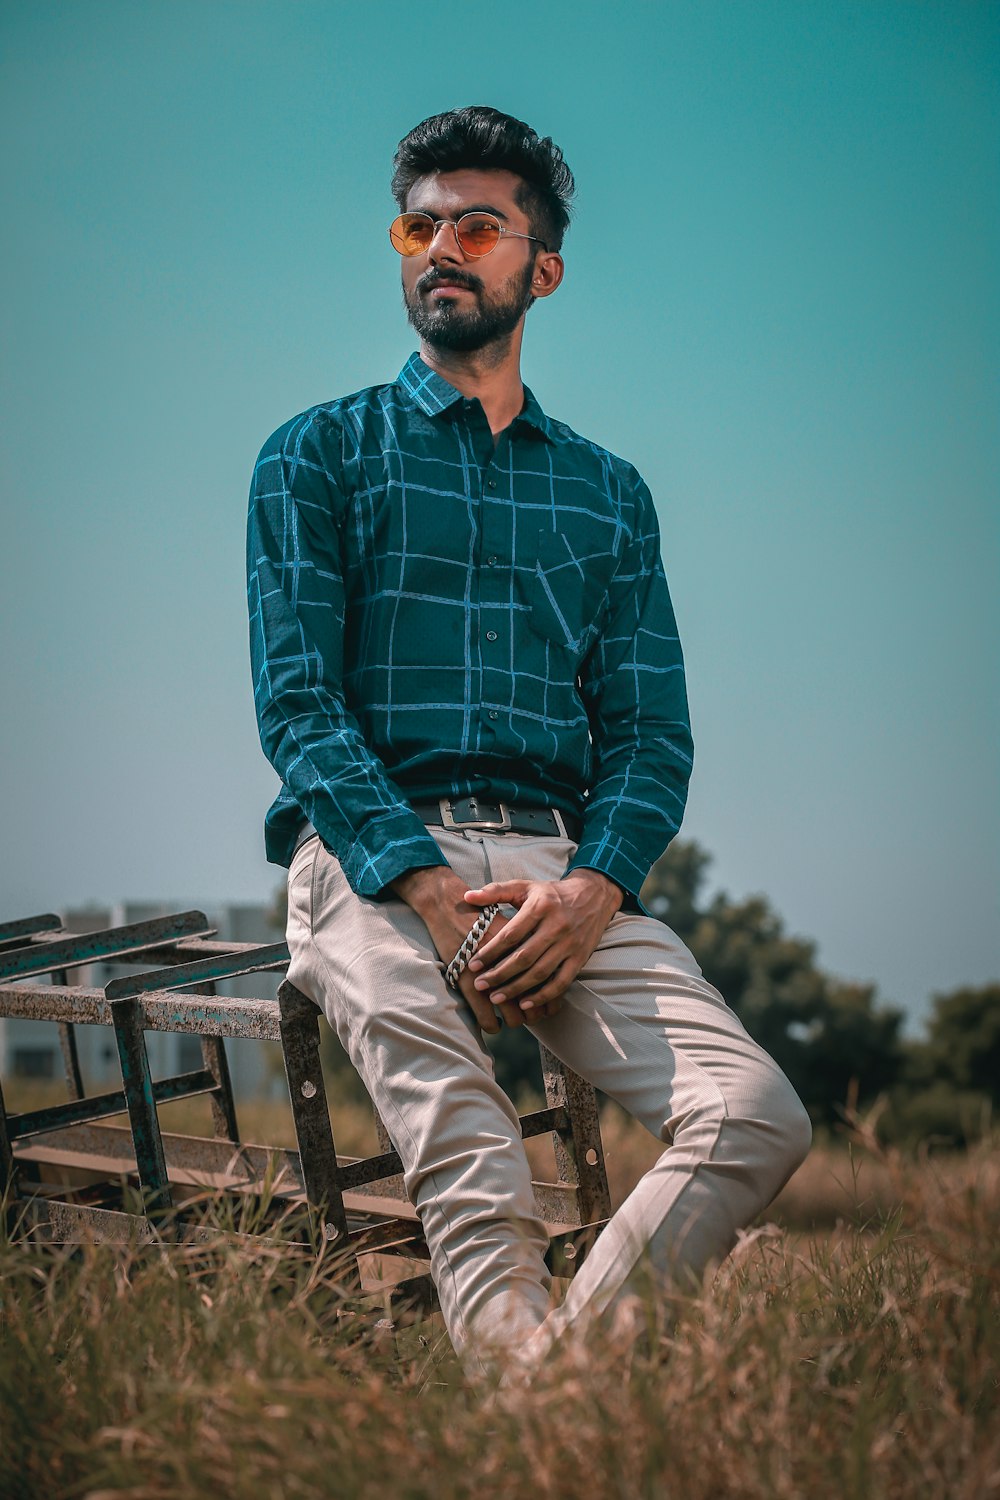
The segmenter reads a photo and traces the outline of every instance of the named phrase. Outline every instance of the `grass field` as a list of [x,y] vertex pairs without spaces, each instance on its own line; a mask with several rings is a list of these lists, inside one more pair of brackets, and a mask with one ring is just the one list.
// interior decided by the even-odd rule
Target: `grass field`
[[[771,1211],[700,1295],[686,1300],[669,1323],[663,1305],[648,1307],[648,1337],[629,1353],[594,1349],[585,1362],[555,1357],[529,1393],[498,1407],[465,1384],[434,1317],[392,1336],[350,1316],[329,1265],[308,1252],[270,1244],[249,1251],[224,1240],[196,1247],[46,1249],[12,1237],[0,1249],[0,1496],[61,1497],[372,1497],[573,1500],[580,1498],[806,1500],[983,1500],[1000,1493],[1000,1157],[995,1143],[965,1157],[903,1158],[841,1145],[817,1148]],[[610,1176],[618,1199],[658,1149],[643,1133],[611,1113],[604,1122]],[[337,1125],[342,1150],[368,1150],[367,1122],[360,1116]],[[247,1120],[244,1133],[277,1143],[285,1127],[278,1111]],[[175,1117],[172,1128],[201,1124]]]

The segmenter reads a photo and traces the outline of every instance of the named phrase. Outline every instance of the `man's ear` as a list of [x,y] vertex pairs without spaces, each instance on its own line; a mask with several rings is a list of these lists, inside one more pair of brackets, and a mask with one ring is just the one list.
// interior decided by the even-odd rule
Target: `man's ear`
[[531,283],[531,294],[536,298],[549,296],[558,288],[564,276],[564,262],[559,252],[539,251],[536,256]]

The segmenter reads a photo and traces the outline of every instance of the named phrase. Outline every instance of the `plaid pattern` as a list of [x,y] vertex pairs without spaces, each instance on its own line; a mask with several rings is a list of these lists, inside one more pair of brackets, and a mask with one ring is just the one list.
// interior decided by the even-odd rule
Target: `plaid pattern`
[[657,521],[649,493],[634,468],[545,415],[529,391],[521,414],[495,444],[479,401],[469,401],[413,354],[396,381],[312,408],[281,427],[260,451],[252,484],[248,532],[250,636],[255,699],[262,744],[284,785],[266,818],[267,857],[287,866],[302,821],[310,820],[358,895],[375,896],[405,870],[447,862],[408,802],[471,794],[582,814],[585,829],[570,866],[600,869],[634,897],[653,862],[680,826],[692,756],[681,651],[660,557]]

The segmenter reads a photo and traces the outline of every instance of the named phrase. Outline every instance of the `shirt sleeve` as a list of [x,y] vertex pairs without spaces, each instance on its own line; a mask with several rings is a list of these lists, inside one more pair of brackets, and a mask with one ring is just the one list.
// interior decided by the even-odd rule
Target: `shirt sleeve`
[[365,743],[358,721],[346,705],[342,681],[345,604],[340,528],[346,502],[337,476],[340,443],[321,410],[315,409],[278,430],[263,448],[255,466],[250,498],[247,545],[251,659],[257,717],[263,751],[324,844],[337,857],[354,892],[376,897],[394,878],[410,869],[448,864],[439,847]]
[[611,583],[608,611],[601,634],[585,665],[580,683],[591,726],[594,771],[589,797],[584,805],[582,839],[566,871],[590,867],[604,873],[624,890],[633,907],[650,868],[680,827],[694,758],[681,648],[661,557],[658,523],[649,490],[635,475],[635,524]]

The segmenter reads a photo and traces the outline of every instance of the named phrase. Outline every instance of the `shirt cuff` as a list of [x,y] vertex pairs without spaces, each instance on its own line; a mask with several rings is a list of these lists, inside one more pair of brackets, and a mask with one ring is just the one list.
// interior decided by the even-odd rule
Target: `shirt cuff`
[[447,866],[448,862],[439,845],[412,811],[402,809],[380,818],[366,829],[366,839],[359,838],[343,856],[337,854],[344,874],[353,891],[360,897],[377,898],[392,895],[388,888],[393,880],[410,870],[438,866]]
[[597,870],[619,885],[625,894],[622,910],[646,912],[639,898],[639,892],[649,872],[651,860],[627,840],[608,831],[590,836],[585,829],[582,840],[567,866],[566,875],[577,869],[586,868]]

